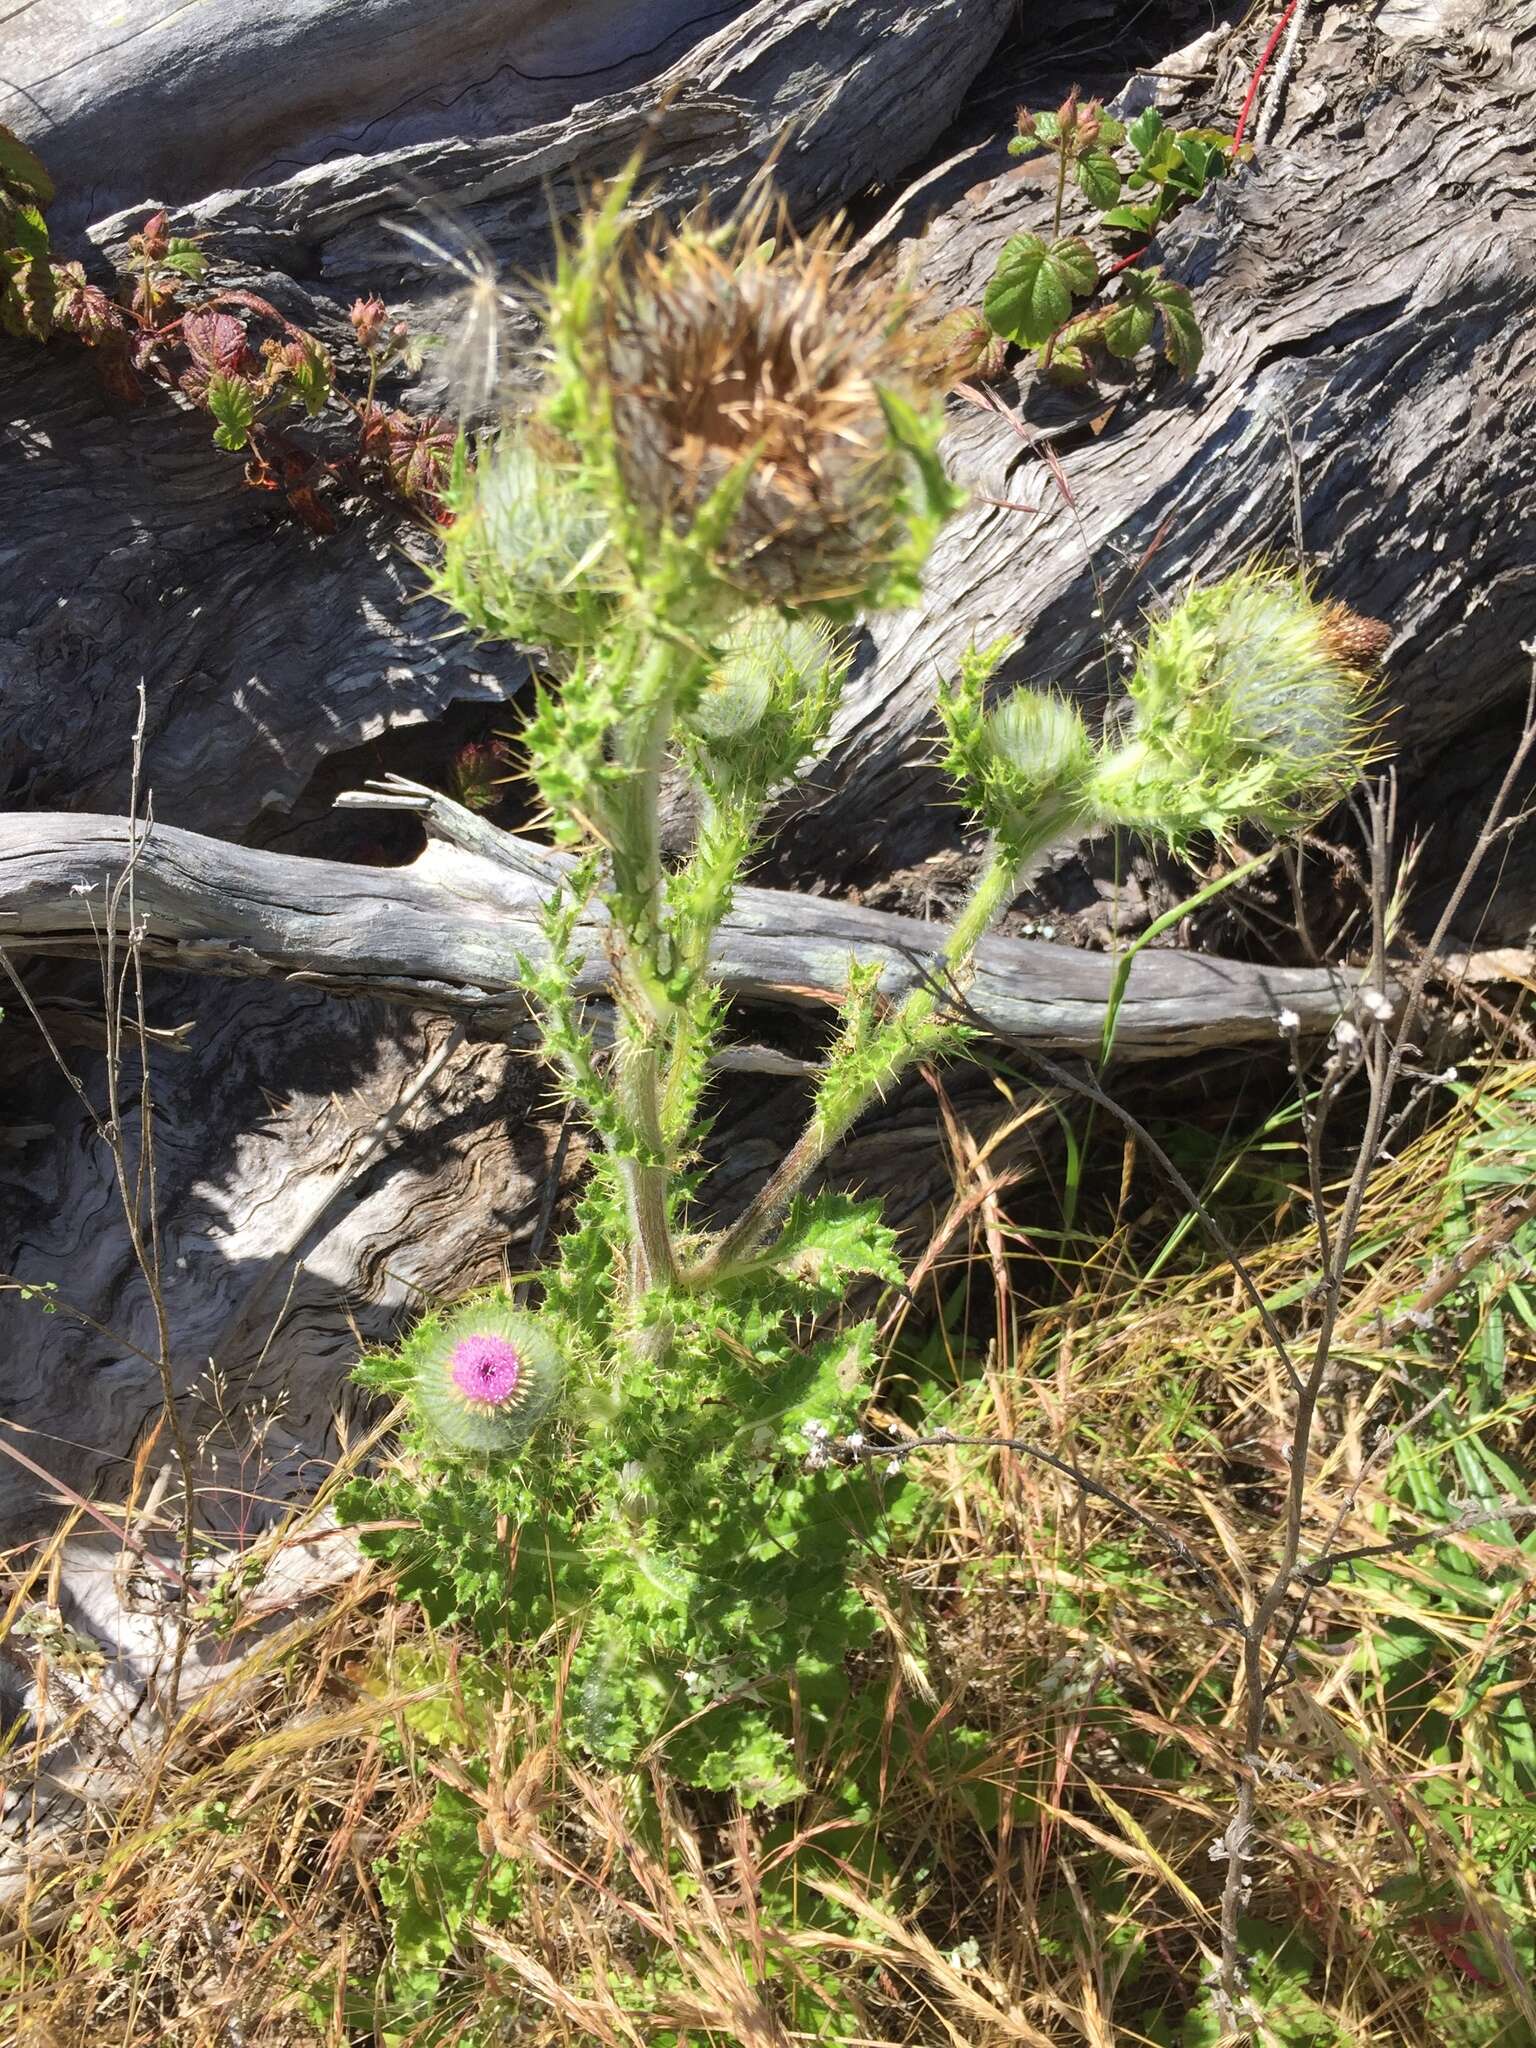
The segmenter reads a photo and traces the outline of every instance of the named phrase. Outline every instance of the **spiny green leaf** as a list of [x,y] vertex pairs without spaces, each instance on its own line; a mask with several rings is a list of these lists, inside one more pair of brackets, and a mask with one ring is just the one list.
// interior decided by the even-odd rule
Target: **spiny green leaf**
[[896,1283],[903,1277],[895,1249],[895,1233],[882,1222],[879,1202],[860,1202],[840,1193],[823,1193],[811,1198],[796,1198],[780,1237],[767,1256],[774,1267],[796,1282],[836,1296],[849,1276],[864,1273]]

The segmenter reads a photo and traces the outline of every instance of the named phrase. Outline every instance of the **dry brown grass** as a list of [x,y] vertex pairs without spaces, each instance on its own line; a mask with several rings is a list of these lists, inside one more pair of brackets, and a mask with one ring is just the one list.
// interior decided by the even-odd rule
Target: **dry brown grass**
[[[1241,1609],[1272,1559],[1293,1396],[1253,1310],[1229,1272],[1192,1256],[1156,1257],[1178,1215],[1145,1198],[1133,1150],[1114,1201],[1123,1218],[1082,1262],[1040,1250],[1010,1219],[981,1149],[953,1131],[958,1197],[922,1271],[949,1322],[908,1365],[953,1390],[935,1412],[958,1431],[1025,1435],[1105,1478],[1212,1561],[1214,1587],[1181,1570],[1141,1527],[1013,1452],[949,1447],[925,1455],[929,1518],[877,1591],[889,1647],[857,1673],[881,1701],[879,1755],[843,1753],[836,1739],[801,1760],[811,1792],[787,1813],[758,1815],[670,1784],[662,1757],[633,1778],[604,1778],[572,1759],[519,1696],[516,1663],[491,1671],[430,1631],[371,1568],[263,1652],[259,1674],[186,1708],[148,1787],[131,1788],[69,1862],[35,1876],[3,1951],[4,2035],[54,2048],[451,2042],[932,2044],[1214,2042],[1219,2035],[1183,2017],[1219,1963],[1220,1839],[1244,1760],[1236,1730],[1233,1632],[1215,1623],[1218,1597]],[[1293,1968],[1256,1967],[1259,2040],[1512,2048],[1536,2038],[1528,1971],[1536,1890],[1518,1845],[1536,1789],[1515,1710],[1530,1669],[1533,1546],[1493,1523],[1334,1577],[1314,1592],[1273,1710],[1280,1739],[1260,1772],[1250,1918],[1293,1938]],[[1467,1181],[1464,1143],[1480,1112],[1472,1099],[1373,1177],[1308,1477],[1308,1543],[1358,1546],[1434,1528],[1480,1470],[1521,1471],[1531,1395],[1520,1232],[1497,1243],[1514,1184]],[[1248,1260],[1264,1299],[1304,1329],[1316,1267],[1315,1238],[1294,1207]],[[390,1926],[413,1895],[418,1926],[451,1907],[455,1925],[438,1983],[412,2020],[391,1977]],[[447,1801],[462,1818],[456,1864],[395,1864]],[[1482,1090],[1490,1114],[1519,1119],[1536,1093],[1536,1069],[1502,1068]],[[870,1826],[851,1826],[838,1791],[855,1768],[877,1787]],[[1457,1230],[1482,1254],[1457,1292],[1444,1279]],[[1496,1335],[1503,1350],[1499,1401],[1472,1398]],[[884,1414],[897,1433],[914,1411],[898,1374]],[[1427,1300],[1428,1331],[1403,1314]]]

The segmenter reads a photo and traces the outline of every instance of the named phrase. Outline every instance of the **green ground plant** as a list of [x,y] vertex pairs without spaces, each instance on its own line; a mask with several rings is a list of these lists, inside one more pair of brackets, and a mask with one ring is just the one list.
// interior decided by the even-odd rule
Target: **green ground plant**
[[[1061,383],[1087,382],[1104,356],[1130,363],[1155,343],[1176,373],[1191,375],[1202,359],[1204,339],[1190,292],[1156,266],[1138,261],[1162,226],[1229,172],[1236,152],[1232,137],[1211,129],[1174,130],[1152,106],[1124,123],[1095,101],[1082,102],[1076,87],[1057,110],[1020,111],[1011,155],[1044,155],[1055,163],[1054,214],[1050,238],[1024,231],[1005,242],[983,301],[983,322],[992,337],[1031,352],[1039,368]],[[1121,250],[1113,260],[1102,260],[1082,231],[1063,232],[1064,208],[1070,186],[1094,209],[1097,229]],[[1087,302],[1118,277],[1114,300],[1090,306]],[[981,343],[980,360],[997,366]]]
[[[455,468],[440,593],[475,629],[542,648],[547,672],[524,736],[530,779],[571,868],[522,977],[560,1088],[602,1141],[578,1214],[528,1308],[496,1295],[425,1320],[399,1351],[366,1362],[364,1382],[406,1402],[414,1468],[355,1490],[350,1513],[412,1526],[374,1539],[436,1622],[467,1622],[483,1644],[526,1646],[530,1687],[580,1754],[623,1767],[664,1750],[675,1778],[771,1807],[804,1789],[799,1756],[849,1709],[850,1665],[882,1629],[878,1563],[920,1504],[897,1458],[881,1469],[847,1457],[883,1369],[875,1322],[848,1311],[850,1297],[902,1282],[895,1242],[874,1204],[813,1188],[818,1169],[866,1109],[910,1071],[969,1042],[957,1009],[984,934],[1017,894],[1023,870],[1052,841],[1118,823],[1180,846],[1254,822],[1282,828],[1345,791],[1370,749],[1363,653],[1377,630],[1313,599],[1297,578],[1258,564],[1184,597],[1148,633],[1119,723],[1096,740],[1065,698],[1026,690],[987,704],[1005,643],[972,651],[939,702],[951,773],[989,838],[986,859],[943,953],[943,979],[887,993],[876,972],[828,963],[847,985],[803,1128],[740,1216],[714,1219],[704,1161],[712,1061],[730,1024],[710,970],[710,942],[757,847],[767,805],[825,738],[849,658],[838,632],[857,609],[916,602],[925,554],[957,499],[939,464],[931,352],[905,300],[849,286],[826,236],[801,244],[762,205],[735,224],[643,240],[627,225],[627,179],[584,222],[547,293],[548,381],[534,412]],[[687,783],[695,819],[690,848],[663,860],[660,807],[668,778]],[[612,1016],[587,1002],[591,948],[606,955]]]

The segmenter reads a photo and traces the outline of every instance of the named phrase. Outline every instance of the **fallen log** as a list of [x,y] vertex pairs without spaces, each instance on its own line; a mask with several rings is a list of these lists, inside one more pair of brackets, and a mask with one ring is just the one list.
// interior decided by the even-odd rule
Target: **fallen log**
[[[538,913],[557,887],[565,863],[546,849],[495,829],[453,801],[405,785],[353,801],[419,806],[429,835],[425,853],[409,868],[366,867],[247,848],[159,824],[60,812],[0,817],[0,949],[98,955],[106,931],[135,932],[144,959],[196,972],[279,979],[337,995],[363,995],[507,1028],[526,1021],[517,960],[543,954]],[[894,998],[938,972],[944,933],[924,921],[784,891],[743,887],[718,937],[712,965],[729,995],[752,1003],[836,1005],[853,963],[880,962],[882,991]],[[1274,1042],[1282,1010],[1310,1037],[1329,1031],[1350,1000],[1350,977],[1330,969],[1282,969],[1174,951],[1146,950],[1133,961],[1117,1016],[1113,1047],[1124,1058],[1165,1058],[1213,1047]],[[982,944],[968,1004],[998,1038],[1050,1050],[1099,1055],[1116,967],[1113,958],[1043,941],[992,936]],[[610,969],[600,924],[591,921],[578,932],[579,993],[600,996]]]

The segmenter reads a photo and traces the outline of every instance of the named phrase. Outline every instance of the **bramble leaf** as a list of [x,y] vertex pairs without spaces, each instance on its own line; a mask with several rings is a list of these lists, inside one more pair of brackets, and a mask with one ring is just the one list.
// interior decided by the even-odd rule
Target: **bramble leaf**
[[986,291],[983,304],[984,315],[994,331],[1026,346],[1040,346],[1070,314],[1071,290],[1063,270],[1053,262],[1046,244],[1037,236],[1024,234],[1008,238],[1000,255],[996,272]]
[[1121,205],[1105,211],[1101,216],[1101,226],[1113,231],[1150,236],[1156,231],[1162,216],[1162,196],[1160,192],[1151,200]]
[[1133,357],[1151,341],[1156,319],[1153,305],[1144,297],[1130,296],[1120,300],[1108,313],[1102,331],[1105,345],[1116,357],[1127,360]]
[[1127,132],[1127,137],[1132,147],[1143,157],[1154,147],[1165,126],[1162,116],[1155,107],[1148,107],[1132,121]]
[[1027,234],[1009,238],[999,259],[998,268],[984,298],[984,314],[995,332],[1026,346],[1042,346],[1071,315],[1073,296],[1086,296],[1098,283],[1097,263],[1087,243],[1076,237],[1065,237],[1048,247],[1039,237]]
[[1137,172],[1132,175],[1131,184],[1149,180],[1160,185],[1168,183],[1175,175],[1185,169],[1185,161],[1173,132],[1166,129],[1160,132],[1150,149],[1143,154]]
[[192,281],[200,280],[208,269],[208,259],[193,240],[183,237],[172,237],[169,242],[168,250],[163,260],[163,266]]
[[246,446],[256,413],[256,395],[249,380],[216,371],[208,380],[205,402],[216,423],[214,439],[216,445],[231,452],[237,452]]
[[1189,290],[1186,286],[1159,276],[1149,280],[1149,294],[1161,314],[1163,331],[1163,351],[1167,359],[1180,374],[1190,375],[1198,368],[1203,356],[1203,336]]
[[1087,296],[1096,289],[1099,279],[1097,260],[1088,244],[1080,237],[1066,237],[1054,242],[1049,252],[1050,259],[1064,274],[1072,294],[1079,297]]
[[107,336],[122,333],[125,325],[124,313],[99,286],[89,282],[79,261],[56,266],[54,273],[56,290],[54,317],[56,324],[70,331],[88,346],[99,346]]
[[204,381],[216,373],[227,378],[239,376],[245,368],[248,355],[245,326],[236,316],[224,312],[205,308],[191,310],[183,317],[181,331],[183,342],[192,360],[195,381]]
[[1093,148],[1080,157],[1075,167],[1075,174],[1078,185],[1092,204],[1101,209],[1113,206],[1119,197],[1121,186],[1121,173],[1112,156],[1104,148]]
[[30,194],[40,206],[46,208],[55,197],[55,188],[47,171],[39,159],[9,127],[0,122],[0,188]]

